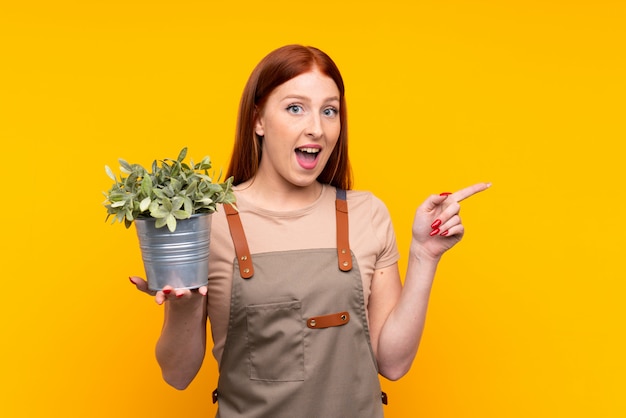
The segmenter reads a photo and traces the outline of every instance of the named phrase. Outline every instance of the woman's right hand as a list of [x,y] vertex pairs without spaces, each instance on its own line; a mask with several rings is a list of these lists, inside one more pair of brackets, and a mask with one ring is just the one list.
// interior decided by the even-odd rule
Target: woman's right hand
[[207,292],[207,286],[202,286],[197,289],[176,289],[171,286],[165,286],[162,290],[156,291],[149,289],[147,281],[140,277],[136,276],[130,276],[129,279],[131,283],[135,285],[138,290],[149,295],[154,297],[157,304],[162,305],[165,301],[172,300],[181,300],[190,299],[198,295],[206,296]]

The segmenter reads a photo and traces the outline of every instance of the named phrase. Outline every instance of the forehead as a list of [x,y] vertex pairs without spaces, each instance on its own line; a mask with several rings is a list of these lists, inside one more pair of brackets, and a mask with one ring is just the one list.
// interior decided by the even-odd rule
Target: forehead
[[301,74],[276,87],[270,95],[270,99],[281,100],[290,96],[299,96],[304,98],[328,100],[333,99],[339,100],[340,94],[337,86],[333,79],[317,70],[313,70]]

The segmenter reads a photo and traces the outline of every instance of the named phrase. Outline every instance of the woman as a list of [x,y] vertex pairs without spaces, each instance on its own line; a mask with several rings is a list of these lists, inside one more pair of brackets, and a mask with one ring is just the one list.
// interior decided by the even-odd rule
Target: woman
[[[431,286],[440,257],[463,237],[464,230],[459,217],[459,201],[488,188],[488,184],[477,184],[457,192],[430,196],[416,211],[405,285],[401,285],[395,236],[387,209],[372,193],[351,191],[351,176],[347,150],[347,122],[343,80],[333,61],[319,49],[291,44],[270,53],[256,66],[245,88],[240,107],[236,140],[228,176],[234,176],[238,210],[226,207],[214,215],[211,236],[209,285],[194,291],[166,287],[155,295],[157,303],[165,305],[165,320],[155,352],[166,382],[182,390],[192,381],[201,365],[206,351],[206,320],[210,319],[215,357],[219,364],[220,376],[216,393],[219,417],[378,417],[383,415],[378,374],[395,381],[407,373],[415,356],[422,333]],[[141,291],[148,292],[146,282],[136,276],[130,279]]]

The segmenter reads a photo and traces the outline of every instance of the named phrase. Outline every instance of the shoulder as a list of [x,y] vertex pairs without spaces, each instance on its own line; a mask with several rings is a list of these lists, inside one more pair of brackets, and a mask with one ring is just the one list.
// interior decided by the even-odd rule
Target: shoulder
[[374,214],[382,214],[385,216],[389,216],[388,209],[383,201],[371,192],[358,190],[351,190],[347,192],[347,197],[349,210],[368,211]]

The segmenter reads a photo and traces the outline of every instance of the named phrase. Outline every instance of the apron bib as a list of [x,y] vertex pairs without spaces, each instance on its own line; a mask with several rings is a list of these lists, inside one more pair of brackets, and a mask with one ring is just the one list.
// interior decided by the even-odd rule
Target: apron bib
[[337,208],[337,249],[312,249],[265,253],[250,255],[238,212],[228,206],[226,212],[237,255],[234,265],[229,326],[221,363],[218,387],[215,395],[218,400],[217,418],[294,418],[383,417],[380,386],[376,363],[371,347],[364,305],[362,283],[356,259],[349,249],[347,237],[347,206],[344,191],[338,191]]

